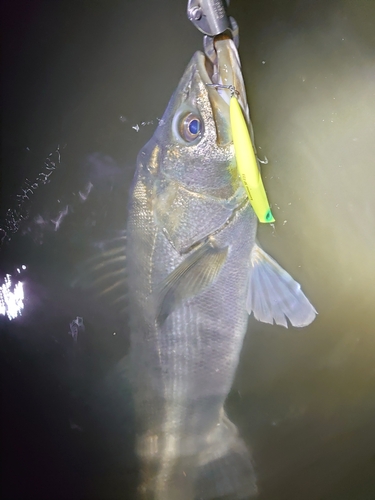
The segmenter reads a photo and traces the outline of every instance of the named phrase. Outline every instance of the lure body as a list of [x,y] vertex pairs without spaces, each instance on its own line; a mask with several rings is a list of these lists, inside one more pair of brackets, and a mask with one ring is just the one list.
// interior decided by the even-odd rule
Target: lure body
[[260,173],[252,142],[251,141],[246,122],[239,103],[236,97],[232,96],[230,100],[230,120],[238,172],[245,188],[251,204],[260,222],[265,223],[270,223],[275,221],[271,211]]

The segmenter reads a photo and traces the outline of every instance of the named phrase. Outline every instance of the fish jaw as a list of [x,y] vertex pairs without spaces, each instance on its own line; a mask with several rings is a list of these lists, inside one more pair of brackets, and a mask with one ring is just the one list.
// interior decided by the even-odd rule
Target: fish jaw
[[[176,90],[170,101],[153,138],[160,144],[160,155],[157,162],[158,168],[153,170],[156,175],[164,175],[196,193],[227,199],[234,195],[236,191],[242,187],[237,170],[230,123],[229,103],[230,91],[226,89],[217,89],[211,84],[233,85],[239,93],[238,98],[245,115],[248,116],[246,96],[237,49],[231,39],[217,40],[217,55],[214,65],[200,50],[194,54],[184,73]],[[188,115],[196,117],[201,126],[199,136],[188,142],[181,132],[181,126]]]
[[[230,98],[233,91],[231,89],[235,90],[237,98],[248,123],[250,124],[248,104],[247,103],[246,91],[242,73],[240,60],[238,52],[233,40],[225,36],[220,36],[215,39],[214,44],[216,56],[214,62],[211,66],[206,63],[209,68],[211,82],[209,95],[215,119],[219,140],[224,143],[227,140],[232,141],[232,135],[230,131],[230,121],[229,110]],[[213,88],[212,84],[218,86]]]

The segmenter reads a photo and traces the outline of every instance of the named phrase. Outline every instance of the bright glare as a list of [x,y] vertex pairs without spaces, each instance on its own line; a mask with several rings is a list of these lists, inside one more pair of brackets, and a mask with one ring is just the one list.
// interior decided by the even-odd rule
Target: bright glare
[[12,287],[11,277],[8,273],[3,279],[3,283],[0,288],[0,315],[7,315],[10,320],[12,320],[22,313],[24,306],[24,293],[23,286],[22,282],[17,281],[15,285]]

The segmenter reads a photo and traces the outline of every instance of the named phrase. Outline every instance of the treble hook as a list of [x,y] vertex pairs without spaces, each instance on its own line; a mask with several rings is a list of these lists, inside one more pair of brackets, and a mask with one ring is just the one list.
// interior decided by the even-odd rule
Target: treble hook
[[214,87],[217,89],[226,89],[230,91],[231,97],[235,97],[234,96],[238,97],[240,94],[232,84],[230,85],[218,84],[212,83],[208,83],[205,85],[209,86]]

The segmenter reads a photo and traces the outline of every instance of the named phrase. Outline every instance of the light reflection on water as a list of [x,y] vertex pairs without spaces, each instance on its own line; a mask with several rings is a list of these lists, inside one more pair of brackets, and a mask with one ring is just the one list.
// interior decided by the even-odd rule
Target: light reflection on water
[[24,307],[24,292],[23,283],[19,281],[12,282],[12,278],[10,274],[6,274],[2,281],[4,282],[0,287],[0,315],[7,316],[9,320],[14,320],[17,316],[21,315]]

